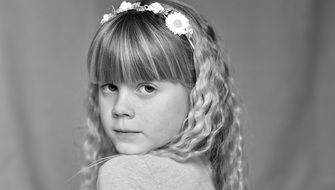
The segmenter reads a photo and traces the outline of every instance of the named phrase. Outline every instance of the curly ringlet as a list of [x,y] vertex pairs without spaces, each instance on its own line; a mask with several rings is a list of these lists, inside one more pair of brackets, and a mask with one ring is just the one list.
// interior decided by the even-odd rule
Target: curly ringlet
[[100,27],[91,44],[88,55],[88,67],[90,83],[89,88],[87,110],[88,117],[87,121],[88,131],[84,147],[85,157],[87,164],[83,167],[82,172],[86,178],[82,184],[82,189],[95,189],[98,170],[101,165],[99,161],[117,154],[115,148],[103,129],[100,119],[98,100],[98,82],[128,82],[158,80],[167,80],[180,83],[190,90],[190,110],[180,132],[170,143],[150,153],[161,156],[167,156],[181,162],[196,156],[203,156],[209,159],[212,173],[212,178],[216,189],[246,189],[245,182],[245,167],[243,155],[243,141],[239,119],[240,108],[238,98],[229,71],[227,58],[219,40],[213,29],[206,20],[202,17],[189,5],[173,0],[168,1],[162,0],[144,0],[141,4],[150,4],[154,2],[159,2],[164,6],[168,6],[184,14],[189,20],[194,32],[192,38],[195,49],[191,47],[186,37],[174,35],[165,25],[164,17],[149,11],[141,12],[131,10],[117,15]]

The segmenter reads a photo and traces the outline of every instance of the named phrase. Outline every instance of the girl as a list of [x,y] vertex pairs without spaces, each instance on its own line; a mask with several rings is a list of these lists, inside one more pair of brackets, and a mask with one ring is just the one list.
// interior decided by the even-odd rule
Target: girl
[[208,190],[245,189],[245,170],[243,158],[241,128],[239,121],[239,107],[230,74],[225,53],[222,49],[218,37],[207,21],[188,5],[174,0],[144,0],[133,3],[123,2],[118,9],[109,14],[104,15],[101,26],[94,37],[88,53],[89,90],[88,105],[88,132],[84,148],[87,164],[83,169],[85,179],[82,184],[82,189],[114,190],[123,189],[177,189]]

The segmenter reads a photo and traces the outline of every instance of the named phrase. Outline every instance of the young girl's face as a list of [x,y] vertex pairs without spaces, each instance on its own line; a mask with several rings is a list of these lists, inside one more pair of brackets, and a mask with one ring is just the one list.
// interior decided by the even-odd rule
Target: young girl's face
[[109,83],[103,84],[99,84],[99,96],[100,118],[106,133],[111,139],[118,153],[123,154],[141,154],[158,148],[166,144],[178,133],[189,110],[189,91],[179,83],[174,83],[166,81],[155,81],[149,82],[124,83],[114,84]]

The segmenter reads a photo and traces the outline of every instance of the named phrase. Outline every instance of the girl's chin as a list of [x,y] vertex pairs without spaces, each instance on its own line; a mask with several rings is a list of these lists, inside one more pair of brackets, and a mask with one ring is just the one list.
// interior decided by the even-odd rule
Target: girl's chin
[[135,146],[134,148],[134,145],[130,146],[122,145],[118,145],[120,146],[116,146],[116,149],[119,154],[132,155],[138,155],[145,154],[151,150],[142,149],[141,147],[137,147]]

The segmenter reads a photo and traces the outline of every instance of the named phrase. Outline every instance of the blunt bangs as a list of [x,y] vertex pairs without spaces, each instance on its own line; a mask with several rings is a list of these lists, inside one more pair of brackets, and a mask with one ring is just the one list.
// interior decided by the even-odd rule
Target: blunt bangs
[[143,12],[133,11],[131,10],[118,15],[110,21],[101,26],[94,38],[91,44],[88,55],[88,69],[90,82],[95,83],[101,82],[104,83],[129,83],[141,81],[158,81],[165,80],[179,82],[188,87],[193,86],[195,82],[195,73],[193,61],[193,50],[190,45],[185,36],[174,35],[165,25],[165,19],[161,16],[147,11]]

